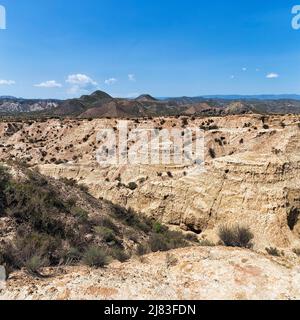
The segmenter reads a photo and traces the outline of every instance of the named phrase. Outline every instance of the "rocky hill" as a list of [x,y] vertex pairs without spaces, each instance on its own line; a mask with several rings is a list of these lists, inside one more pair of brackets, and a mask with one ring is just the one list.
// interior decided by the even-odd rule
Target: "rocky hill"
[[300,113],[300,101],[289,99],[274,99],[272,100],[248,98],[235,99],[191,97],[161,99],[157,99],[147,94],[142,95],[135,99],[130,99],[114,98],[102,91],[97,91],[89,95],[85,95],[77,99],[71,99],[63,101],[55,100],[33,100],[19,99],[11,97],[4,97],[0,98],[0,115],[17,114],[25,114],[33,116],[49,116],[88,118],[107,118],[105,117],[121,118],[153,117],[160,116],[173,116],[177,115],[202,116],[209,115],[213,116],[233,114],[258,113],[269,114],[275,113],[282,114],[291,113],[296,114]]
[[9,114],[28,113],[45,111],[50,110],[55,108],[61,103],[59,100],[51,99],[46,100],[38,99],[24,99],[12,97],[6,97],[2,96],[4,97],[0,97],[0,115],[3,114]]
[[[300,120],[299,116],[277,116],[246,115],[238,116],[187,119],[174,117],[130,122],[130,130],[139,126],[183,129],[185,124],[205,129],[205,172],[199,172],[191,165],[158,165],[136,166],[126,165],[102,167],[95,161],[98,148],[97,135],[98,131],[107,126],[115,128],[117,124],[116,120],[110,119],[100,120],[50,120],[42,122],[0,122],[0,157],[3,161],[20,159],[31,166],[37,166],[43,174],[57,178],[63,177],[73,179],[88,186],[91,194],[97,198],[101,197],[115,203],[175,227],[194,232],[201,237],[216,242],[218,229],[222,224],[240,221],[251,227],[256,239],[255,246],[261,249],[269,246],[293,248],[299,246],[299,213],[300,207],[297,195],[298,191],[300,136],[299,124]],[[128,188],[129,183],[134,183],[135,189]]]
[[[117,119],[62,119],[6,121],[0,122],[0,161],[5,164],[9,174],[2,172],[0,183],[0,242],[2,261],[12,273],[5,289],[0,292],[0,298],[56,299],[89,298],[160,298],[163,294],[171,299],[199,298],[204,299],[218,298],[223,299],[295,299],[300,297],[298,284],[300,245],[300,204],[299,200],[300,158],[300,117],[296,115],[274,116],[247,114],[222,117],[161,117],[150,119],[134,119],[129,122],[129,130],[140,128],[182,129],[186,126],[200,128],[205,132],[205,170],[200,170],[196,164],[123,165],[100,166],[96,160],[98,147],[97,132],[106,127],[118,128]],[[108,268],[98,270],[82,265],[103,266],[103,260]],[[46,276],[42,280],[31,277],[36,271]],[[227,246],[241,246],[245,249],[227,248]],[[39,243],[39,250],[31,250]],[[178,246],[190,246],[178,250]],[[247,244],[241,240],[246,236]],[[61,268],[61,264],[72,265]],[[160,251],[169,250],[168,254]]]
[[32,275],[39,275],[42,269],[49,266],[56,267],[63,264],[70,265],[85,265],[97,267],[102,267],[114,259],[124,262],[134,255],[144,254],[148,252],[165,251],[176,248],[193,245],[194,241],[181,233],[172,231],[155,221],[136,214],[133,210],[128,210],[104,200],[98,200],[89,195],[85,186],[77,184],[75,180],[69,179],[63,179],[56,180],[43,176],[35,170],[31,170],[22,165],[9,162],[9,165],[1,165],[0,170],[0,265],[4,265],[8,275],[12,272],[23,268]]

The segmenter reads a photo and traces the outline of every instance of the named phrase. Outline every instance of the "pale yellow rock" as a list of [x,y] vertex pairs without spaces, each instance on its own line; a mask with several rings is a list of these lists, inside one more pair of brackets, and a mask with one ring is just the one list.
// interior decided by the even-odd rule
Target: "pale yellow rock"
[[[287,248],[299,247],[300,222],[296,223],[290,228],[288,224],[288,217],[292,211],[300,209],[300,178],[300,142],[299,116],[288,115],[284,116],[270,116],[263,119],[261,115],[245,115],[188,120],[190,126],[199,127],[209,120],[219,129],[207,131],[205,137],[206,173],[195,172],[193,167],[173,166],[153,166],[149,165],[135,166],[128,165],[101,167],[96,162],[97,141],[96,137],[99,130],[107,126],[115,127],[118,120],[95,120],[91,121],[63,120],[50,120],[46,122],[22,123],[15,124],[12,130],[7,123],[0,123],[0,158],[5,159],[12,157],[30,159],[29,163],[38,167],[42,173],[57,178],[65,177],[72,178],[88,186],[91,193],[96,197],[101,197],[171,225],[194,231],[205,237],[217,240],[218,228],[224,224],[239,224],[250,227],[255,236],[254,244],[256,249],[264,249],[268,246]],[[160,119],[142,121],[138,124],[132,121],[131,127],[154,127],[160,125]],[[182,123],[181,119],[169,118],[162,127],[169,128],[176,127],[181,128]],[[125,186],[131,182],[136,182],[139,186],[134,192]],[[63,164],[47,163],[53,158],[67,161]],[[217,158],[211,159],[208,149],[213,147]],[[116,179],[120,176],[122,183],[119,187]],[[168,170],[173,173],[172,178],[167,175]],[[263,129],[263,121],[269,125]]]
[[[147,299],[162,300],[186,299],[209,300],[219,299],[240,300],[256,299],[260,300],[293,299],[300,299],[300,265],[285,266],[283,258],[271,258],[246,250],[217,247],[209,248],[193,248],[178,249],[169,253],[160,253],[152,254],[144,258],[144,264],[138,259],[123,263],[113,263],[105,269],[98,270],[81,267],[67,268],[66,274],[43,279],[34,279],[21,272],[15,273],[7,283],[7,289],[0,291],[0,299],[26,299],[30,300],[45,299],[57,300],[62,299],[77,299],[112,300],[116,299],[135,300]],[[177,258],[170,266],[170,255]]]

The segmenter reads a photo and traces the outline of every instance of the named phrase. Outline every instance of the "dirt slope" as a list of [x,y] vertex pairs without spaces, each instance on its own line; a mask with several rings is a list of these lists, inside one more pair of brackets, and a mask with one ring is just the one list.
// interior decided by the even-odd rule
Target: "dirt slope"
[[[104,270],[95,270],[87,268],[62,268],[59,272],[66,272],[59,275],[44,279],[34,279],[21,272],[16,274],[8,281],[6,290],[0,291],[0,299],[96,299],[161,299],[165,300],[178,299],[229,299],[233,300],[248,299],[257,299],[261,300],[274,299],[300,299],[300,265],[288,263],[284,260],[267,257],[246,250],[228,249],[221,247],[215,248],[187,248],[174,251],[168,254],[164,253],[156,253],[145,257],[143,262],[134,259],[124,264],[114,263]],[[57,271],[49,269],[48,274]]]

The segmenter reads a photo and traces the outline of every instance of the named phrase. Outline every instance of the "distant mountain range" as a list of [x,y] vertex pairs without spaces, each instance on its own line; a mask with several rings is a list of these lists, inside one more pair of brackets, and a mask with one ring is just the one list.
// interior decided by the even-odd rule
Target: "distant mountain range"
[[58,107],[61,102],[60,100],[54,99],[45,99],[47,100],[40,99],[28,99],[18,98],[10,96],[0,96],[0,114],[28,113],[33,112],[39,112]]
[[300,95],[294,94],[281,94],[277,95],[207,95],[203,96],[203,98],[208,99],[218,99],[237,100],[300,100]]
[[163,98],[159,99],[155,98],[148,94],[144,94],[134,99],[114,98],[102,91],[97,91],[89,95],[85,95],[77,99],[60,100],[54,99],[26,99],[7,96],[0,97],[0,114],[5,115],[26,114],[52,116],[68,116],[84,118],[119,117],[127,118],[138,117],[188,115],[220,115],[233,114],[256,113],[295,113],[300,114],[300,95],[255,95],[251,96],[237,95],[224,95],[192,97]]
[[202,102],[209,99],[216,100],[300,100],[300,95],[294,94],[282,94],[278,95],[207,95],[192,97],[187,97],[185,96],[181,97],[177,97],[161,98],[161,100],[176,101],[180,103],[193,103]]

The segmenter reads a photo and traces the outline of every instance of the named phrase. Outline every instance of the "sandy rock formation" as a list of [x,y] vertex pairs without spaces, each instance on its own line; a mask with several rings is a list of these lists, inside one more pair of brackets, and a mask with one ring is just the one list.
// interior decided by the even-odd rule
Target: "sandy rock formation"
[[[46,122],[19,123],[15,124],[0,123],[0,157],[4,159],[11,157],[27,159],[31,165],[37,165],[42,173],[58,178],[62,177],[73,178],[89,187],[90,192],[97,197],[101,197],[160,220],[165,223],[196,232],[202,237],[217,241],[216,232],[219,226],[228,223],[236,223],[249,226],[255,235],[255,245],[257,249],[263,249],[268,245],[291,248],[299,246],[300,225],[299,220],[300,199],[299,194],[300,184],[299,175],[300,169],[299,116],[274,116],[247,115],[225,117],[188,119],[188,125],[207,130],[205,136],[206,172],[200,173],[187,166],[132,166],[128,165],[104,167],[98,165],[95,158],[98,147],[96,136],[100,129],[108,126],[117,127],[117,120],[50,120]],[[183,120],[174,118],[131,121],[131,127],[144,127],[183,128]],[[138,185],[134,191],[127,187],[130,182],[134,182]]]

